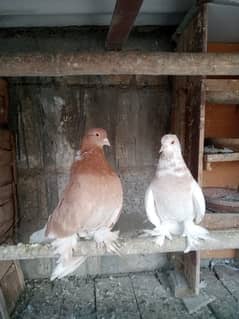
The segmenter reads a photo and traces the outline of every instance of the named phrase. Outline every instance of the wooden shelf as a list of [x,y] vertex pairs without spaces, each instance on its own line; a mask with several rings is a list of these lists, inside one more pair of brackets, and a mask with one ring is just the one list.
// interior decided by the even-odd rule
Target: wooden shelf
[[208,103],[219,104],[238,104],[239,102],[239,80],[233,79],[206,79],[205,81],[206,93],[206,99]]
[[205,169],[207,170],[211,170],[211,163],[220,162],[237,161],[239,161],[239,152],[234,152],[232,153],[226,153],[220,154],[222,153],[208,154],[204,154],[204,161]]

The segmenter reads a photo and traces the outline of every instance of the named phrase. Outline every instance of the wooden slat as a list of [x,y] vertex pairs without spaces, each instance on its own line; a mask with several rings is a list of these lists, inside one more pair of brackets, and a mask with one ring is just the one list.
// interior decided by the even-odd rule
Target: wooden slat
[[6,130],[0,129],[0,149],[5,150],[10,150],[11,148],[11,135],[9,130]]
[[205,154],[204,157],[204,162],[207,163],[220,162],[235,161],[239,161],[239,152],[233,152],[235,153],[231,153],[213,154]]
[[209,75],[239,75],[239,54],[219,53],[201,53],[197,52],[193,53],[183,52],[130,52],[101,52],[97,53],[89,52],[65,53],[52,54],[48,53],[21,53],[13,55],[0,55],[0,76],[14,77],[23,76],[59,76],[82,75],[118,75],[122,74],[161,75],[189,75],[191,76],[200,75],[204,76]]
[[[162,247],[154,243],[153,238],[130,237],[126,236],[122,238],[122,246],[120,250],[122,256],[136,254],[149,254],[171,252],[183,252],[187,245],[185,237],[176,237],[171,241],[167,239]],[[24,259],[47,258],[55,257],[54,249],[50,245],[26,244],[19,244],[17,245],[4,245],[0,246],[0,260]],[[239,248],[239,232],[233,228],[229,230],[219,230],[211,231],[210,234],[213,239],[200,242],[200,250],[209,250],[207,249],[215,250]],[[94,241],[81,241],[74,251],[75,255],[90,256],[94,256],[113,255],[111,253],[106,252],[104,248],[97,248]]]
[[206,213],[202,225],[210,230],[230,229],[233,228],[239,228],[239,213]]
[[113,14],[112,19],[107,37],[106,44],[106,48],[109,49],[117,50],[121,49],[123,45],[126,41],[133,26],[142,4],[144,0],[130,0],[132,1],[124,0],[117,0]]
[[10,166],[0,166],[0,186],[2,186],[7,185],[11,183],[13,179],[12,167]]
[[9,185],[0,186],[0,206],[4,204],[5,203],[10,200],[13,194],[13,188],[12,184],[7,184]]
[[5,165],[10,165],[12,160],[12,155],[11,151],[5,150],[0,149],[0,166]]
[[206,83],[206,99],[208,103],[217,104],[239,104],[239,80],[225,79],[207,79],[205,83]]
[[[204,137],[205,103],[206,99],[205,94],[203,73],[197,74],[202,76],[195,76],[191,73],[186,77],[174,77],[173,107],[174,119],[172,130],[178,135],[181,142],[185,160],[195,179],[201,184],[202,182]],[[205,54],[207,46],[207,7],[203,5],[195,9],[191,10],[191,14],[188,15],[182,23],[182,27],[179,28],[181,35],[177,42],[177,51],[183,54],[186,52],[198,52],[195,54]],[[188,288],[196,294],[199,294],[200,272],[200,252],[194,251],[186,255],[177,256],[177,260],[181,259],[181,263],[176,263],[175,268],[183,273],[188,283]],[[188,17],[192,18],[190,21]]]

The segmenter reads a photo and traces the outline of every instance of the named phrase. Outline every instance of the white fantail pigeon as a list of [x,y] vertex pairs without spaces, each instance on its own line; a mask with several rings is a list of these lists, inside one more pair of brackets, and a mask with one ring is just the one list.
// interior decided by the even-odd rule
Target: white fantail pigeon
[[210,239],[209,234],[207,230],[201,226],[195,225],[202,221],[205,213],[205,200],[201,188],[192,176],[184,161],[182,156],[180,143],[176,135],[169,134],[162,137],[161,144],[160,155],[156,172],[154,177],[145,194],[145,207],[148,219],[156,227],[152,230],[145,231],[151,235],[156,237],[156,244],[163,245],[165,238],[172,239],[172,235],[180,235],[187,238],[187,246],[184,252],[186,253],[197,248],[200,239]]
[[85,261],[86,257],[77,257],[73,256],[73,252],[76,245],[78,237],[93,238],[99,246],[105,246],[108,251],[118,252],[118,248],[117,241],[119,233],[111,231],[118,219],[121,211],[123,198],[122,187],[119,177],[110,166],[104,155],[103,146],[110,145],[105,129],[95,128],[87,131],[83,139],[80,151],[77,156],[71,167],[70,176],[69,181],[57,206],[49,218],[45,227],[39,231],[32,234],[29,242],[36,243],[51,240],[56,253],[59,257],[57,261],[57,265],[52,274],[51,280],[64,277],[75,270]]

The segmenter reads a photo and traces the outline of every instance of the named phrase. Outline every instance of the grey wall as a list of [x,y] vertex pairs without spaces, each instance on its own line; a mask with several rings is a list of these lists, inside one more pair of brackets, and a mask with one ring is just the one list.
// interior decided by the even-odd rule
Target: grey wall
[[[143,201],[145,189],[153,175],[157,161],[160,138],[168,129],[170,112],[171,98],[170,85],[167,77],[99,77],[43,78],[25,78],[9,79],[10,91],[10,105],[11,123],[17,134],[17,148],[19,215],[19,223],[17,235],[19,241],[28,242],[30,234],[44,225],[55,206],[68,178],[69,169],[85,129],[91,127],[104,127],[108,132],[112,147],[106,150],[106,156],[122,179],[124,191],[124,204],[123,213],[117,225],[122,232],[129,232],[147,227]],[[105,33],[86,31],[74,34],[71,29],[70,38],[66,37],[66,31],[35,30],[34,32],[14,32],[3,39],[6,45],[2,50],[15,51],[17,42],[22,50],[53,50],[64,51],[73,47],[95,49],[99,50],[103,49]],[[166,261],[165,256],[154,255],[146,257],[140,256],[126,257],[120,260],[116,257],[92,258],[79,270],[78,274],[116,272],[150,269],[164,265]],[[169,34],[156,31],[149,33],[133,33],[128,45],[135,49],[162,50],[170,50]],[[48,260],[41,261],[22,262],[25,275],[30,278],[49,275],[53,262]],[[60,41],[64,36],[64,41]]]

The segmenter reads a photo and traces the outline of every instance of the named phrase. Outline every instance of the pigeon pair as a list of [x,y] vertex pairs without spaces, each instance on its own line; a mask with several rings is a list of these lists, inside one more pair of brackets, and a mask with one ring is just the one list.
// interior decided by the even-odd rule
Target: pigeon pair
[[[106,250],[118,253],[117,240],[120,232],[111,232],[119,218],[123,201],[122,185],[118,176],[112,169],[104,157],[103,145],[110,145],[106,131],[100,128],[95,128],[87,131],[83,139],[80,150],[71,167],[69,181],[57,206],[49,218],[45,227],[31,235],[30,243],[39,243],[51,240],[56,253],[59,257],[55,268],[51,276],[51,280],[64,277],[75,270],[85,261],[86,257],[73,257],[73,252],[79,238],[94,239],[98,246],[105,246]],[[145,208],[149,220],[156,228],[146,231],[149,235],[156,236],[156,244],[163,245],[165,238],[172,239],[172,235],[181,235],[187,237],[187,247],[185,252],[195,249],[199,239],[207,239],[208,231],[194,223],[200,223],[205,213],[205,201],[201,189],[190,173],[182,157],[180,144],[176,135],[165,135],[161,141],[160,156],[156,174],[146,192],[145,199]]]

